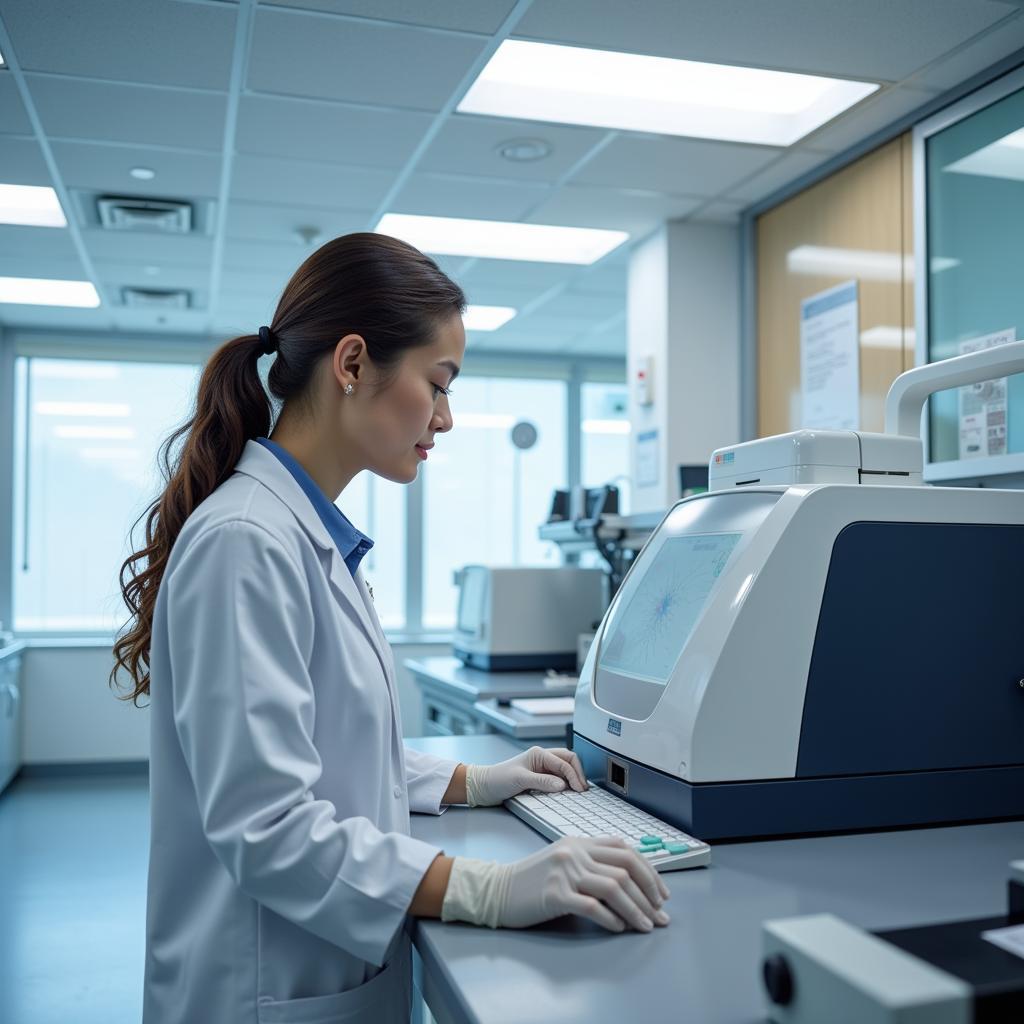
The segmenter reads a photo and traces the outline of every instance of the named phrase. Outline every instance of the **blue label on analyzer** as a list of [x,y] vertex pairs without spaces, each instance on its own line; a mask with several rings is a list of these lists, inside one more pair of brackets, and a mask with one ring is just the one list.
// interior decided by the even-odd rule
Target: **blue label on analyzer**
[[616,736],[621,736],[622,722],[610,717],[607,728],[608,732]]

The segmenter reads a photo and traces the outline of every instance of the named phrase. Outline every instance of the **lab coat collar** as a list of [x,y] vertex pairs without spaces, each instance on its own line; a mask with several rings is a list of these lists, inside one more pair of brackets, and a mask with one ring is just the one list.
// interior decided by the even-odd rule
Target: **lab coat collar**
[[344,604],[353,607],[359,623],[373,646],[382,666],[394,706],[397,701],[387,642],[375,613],[361,569],[353,576],[309,498],[289,471],[272,452],[254,440],[248,440],[235,471],[250,476],[265,486],[284,502],[321,554],[321,561],[326,565],[329,581],[336,595],[344,597]]

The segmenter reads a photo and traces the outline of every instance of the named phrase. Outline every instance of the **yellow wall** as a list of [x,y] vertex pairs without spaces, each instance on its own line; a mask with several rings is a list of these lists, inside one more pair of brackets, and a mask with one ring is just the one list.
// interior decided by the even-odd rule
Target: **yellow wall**
[[[883,428],[885,394],[895,377],[914,364],[911,137],[908,132],[758,217],[756,226],[758,317],[758,432],[762,436],[800,429],[800,301],[854,277],[859,281],[861,423],[862,430],[879,431]],[[787,255],[799,246],[813,246],[846,251],[890,254],[890,270],[871,274],[839,270],[834,273],[797,273],[787,267]],[[864,344],[863,332],[882,326],[896,330],[888,345]],[[879,273],[890,273],[889,279],[878,279]]]

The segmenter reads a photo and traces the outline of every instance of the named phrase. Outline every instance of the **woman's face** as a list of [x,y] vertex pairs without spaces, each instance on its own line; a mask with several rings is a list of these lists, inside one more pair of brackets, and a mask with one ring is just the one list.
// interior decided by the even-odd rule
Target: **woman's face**
[[407,351],[397,365],[380,375],[369,363],[352,396],[342,399],[352,415],[348,418],[351,429],[346,432],[359,447],[364,466],[378,475],[397,482],[407,483],[415,479],[420,464],[428,458],[437,434],[449,431],[453,424],[448,397],[448,389],[461,368],[465,347],[465,334],[461,316],[455,314],[439,326],[431,343]]

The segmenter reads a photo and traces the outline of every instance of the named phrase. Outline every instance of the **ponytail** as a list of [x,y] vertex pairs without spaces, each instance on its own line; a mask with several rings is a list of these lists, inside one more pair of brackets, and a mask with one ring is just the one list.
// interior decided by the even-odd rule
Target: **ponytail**
[[[174,544],[189,514],[232,474],[248,440],[270,435],[271,402],[256,369],[259,356],[278,350],[267,377],[270,395],[283,402],[308,399],[316,366],[344,335],[361,334],[371,361],[380,372],[396,365],[406,350],[432,342],[439,324],[465,309],[465,295],[428,256],[398,239],[375,233],[355,233],[330,240],[307,258],[284,288],[270,328],[229,341],[216,351],[202,373],[194,416],[161,446],[160,461],[165,489],[134,525],[146,518],[145,547],[126,558],[120,569],[120,589],[132,617],[114,644],[115,664],[108,681],[115,687],[118,669],[126,669],[132,682],[122,699],[136,702],[150,691],[149,660],[153,615],[159,587]],[[182,438],[185,443],[177,455],[174,450]]]
[[[256,369],[263,345],[259,335],[246,335],[225,343],[208,362],[201,377],[194,416],[164,441],[159,458],[165,489],[136,522],[146,519],[145,546],[128,557],[121,566],[119,578],[123,598],[134,619],[131,628],[119,635],[113,649],[116,660],[108,681],[115,686],[118,669],[125,668],[135,685],[120,698],[138,704],[139,698],[149,693],[149,655],[153,614],[158,591],[172,548],[189,514],[232,474],[247,441],[270,433],[271,406]],[[184,436],[185,446],[175,454],[176,445]]]

